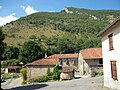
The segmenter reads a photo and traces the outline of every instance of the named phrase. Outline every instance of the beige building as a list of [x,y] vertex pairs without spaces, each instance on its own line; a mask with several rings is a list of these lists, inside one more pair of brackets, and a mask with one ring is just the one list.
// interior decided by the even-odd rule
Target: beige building
[[120,17],[119,17],[110,24],[101,32],[100,31],[99,36],[103,37],[102,38],[102,45],[103,61],[104,77],[104,86],[109,87],[115,90],[120,90]]
[[37,60],[31,63],[27,64],[26,63],[27,71],[27,79],[29,80],[35,77],[40,76],[46,76],[47,75],[47,71],[49,67],[50,68],[50,72],[52,72],[55,65],[56,66],[59,62],[55,59],[49,59],[45,58],[43,59]]
[[81,75],[88,75],[92,76],[90,75],[98,72],[98,71],[102,69],[103,62],[102,59],[102,49],[100,48],[88,48],[90,49],[80,50],[79,55],[79,59],[78,57],[79,62],[78,63],[79,71]]

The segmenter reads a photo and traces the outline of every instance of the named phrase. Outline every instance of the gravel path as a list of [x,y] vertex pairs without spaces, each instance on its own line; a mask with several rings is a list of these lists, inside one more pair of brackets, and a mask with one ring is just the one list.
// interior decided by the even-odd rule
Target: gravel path
[[[21,78],[20,80],[20,78],[12,81],[12,82],[4,87],[2,88],[13,90],[110,90],[112,89],[104,88],[103,85],[103,77],[93,77],[95,78],[83,77],[85,78],[81,78],[65,81],[61,81],[57,82],[57,81],[53,82],[49,82],[37,84],[28,85],[20,86],[19,87],[20,83]],[[13,86],[12,88],[10,87]]]

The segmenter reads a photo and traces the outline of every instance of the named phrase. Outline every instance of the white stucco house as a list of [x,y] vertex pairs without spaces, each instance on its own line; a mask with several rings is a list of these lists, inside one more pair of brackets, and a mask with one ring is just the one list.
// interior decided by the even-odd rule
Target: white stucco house
[[104,86],[117,90],[120,90],[120,17],[119,17],[115,20],[104,29],[104,30],[99,33],[99,36],[103,37],[102,38],[102,47],[103,61],[104,77]]

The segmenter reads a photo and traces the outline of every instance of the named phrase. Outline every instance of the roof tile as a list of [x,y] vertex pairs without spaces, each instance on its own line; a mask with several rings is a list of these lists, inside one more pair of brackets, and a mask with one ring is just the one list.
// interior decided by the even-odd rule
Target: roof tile
[[101,59],[102,57],[102,48],[88,48],[90,49],[81,50],[80,52],[83,58],[86,59]]

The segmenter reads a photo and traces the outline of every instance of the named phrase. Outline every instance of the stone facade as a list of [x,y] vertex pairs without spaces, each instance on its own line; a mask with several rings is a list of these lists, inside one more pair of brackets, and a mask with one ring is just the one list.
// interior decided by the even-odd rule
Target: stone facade
[[50,68],[50,72],[52,72],[54,67],[55,66],[27,66],[27,79],[28,81],[33,78],[39,76],[46,76],[47,75],[47,71],[49,67]]

